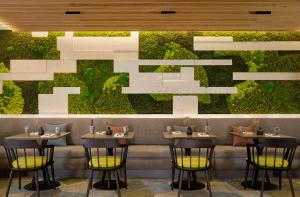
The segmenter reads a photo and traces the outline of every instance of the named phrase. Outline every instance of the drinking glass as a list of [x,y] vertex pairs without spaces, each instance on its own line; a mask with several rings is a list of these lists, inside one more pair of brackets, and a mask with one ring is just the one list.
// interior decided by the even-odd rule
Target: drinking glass
[[172,126],[167,126],[166,129],[168,133],[171,133],[172,131]]
[[274,135],[279,135],[280,131],[280,127],[276,126],[275,128],[274,126]]
[[55,127],[55,131],[56,135],[60,135],[61,132],[60,127]]
[[205,133],[205,134],[209,134],[211,130],[211,127],[208,125],[206,125],[204,129]]
[[126,135],[129,131],[129,130],[128,126],[124,126],[123,129],[123,133]]
[[29,126],[25,126],[24,129],[25,134],[28,135],[29,135]]
[[242,126],[237,127],[239,128],[239,132],[242,133],[244,132],[244,127]]

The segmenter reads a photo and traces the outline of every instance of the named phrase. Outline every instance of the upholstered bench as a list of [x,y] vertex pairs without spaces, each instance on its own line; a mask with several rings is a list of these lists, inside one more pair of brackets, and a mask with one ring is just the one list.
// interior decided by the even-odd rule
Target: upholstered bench
[[[162,133],[166,128],[167,125],[179,125],[183,123],[184,118],[172,118],[170,114],[170,118],[111,118],[110,120],[112,125],[129,125],[131,130],[135,131],[135,138],[129,147],[128,160],[127,165],[129,177],[170,177],[170,154],[168,144],[170,142],[164,139]],[[222,177],[226,178],[235,177],[244,178],[246,147],[232,147],[232,137],[229,133],[231,124],[244,125],[251,124],[252,118],[210,118],[209,122],[212,132],[217,136],[216,142],[215,154],[216,164],[214,172],[215,177]],[[56,146],[54,153],[56,175],[59,177],[82,177],[87,175],[85,163],[84,150],[82,145],[85,141],[80,138],[88,130],[90,123],[90,118],[42,118],[38,120],[41,123],[71,123],[70,134],[67,138],[67,142],[68,146]],[[34,118],[8,118],[0,120],[0,170],[2,170],[0,176],[8,174],[4,171],[7,167],[6,155],[3,147],[1,146],[5,137],[21,132],[24,128],[24,125],[34,125],[37,120]],[[264,128],[273,128],[274,125],[279,126],[284,133],[291,136],[295,136],[300,144],[299,119],[295,118],[285,118],[278,122],[278,118],[264,118],[260,120],[264,123]],[[300,176],[300,147],[298,147],[293,165],[295,172],[292,174]],[[198,125],[205,125],[205,119],[193,119],[191,124]],[[94,121],[97,128],[103,128],[104,122],[100,118]]]

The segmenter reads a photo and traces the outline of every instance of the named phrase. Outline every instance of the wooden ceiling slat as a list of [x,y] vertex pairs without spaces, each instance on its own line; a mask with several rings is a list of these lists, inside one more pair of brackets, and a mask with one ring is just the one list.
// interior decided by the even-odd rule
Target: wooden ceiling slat
[[[54,31],[77,30],[91,31],[96,30],[198,30],[235,30],[239,31],[246,30],[300,30],[300,1],[298,0],[226,0],[25,0],[1,0],[0,5],[0,20],[9,25],[14,26],[17,30],[30,31]],[[248,12],[256,10],[271,10],[273,15],[252,15]],[[77,10],[81,11],[81,15],[64,15],[65,10]],[[174,10],[178,13],[174,15],[161,15],[160,10]]]

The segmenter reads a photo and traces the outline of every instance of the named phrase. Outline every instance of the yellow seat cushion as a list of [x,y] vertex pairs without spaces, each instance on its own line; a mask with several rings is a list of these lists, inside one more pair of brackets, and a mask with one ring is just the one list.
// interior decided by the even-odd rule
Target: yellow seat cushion
[[118,156],[114,157],[115,156],[101,156],[99,157],[99,161],[98,163],[98,158],[97,156],[93,156],[90,162],[89,161],[89,166],[96,168],[107,168],[116,167],[120,166],[121,160],[122,159]]
[[[274,168],[274,167],[276,168],[287,167],[289,163],[287,160],[283,160],[282,162],[282,157],[278,157],[266,156],[268,157],[263,156],[259,156],[257,160],[257,156],[256,158],[255,156],[253,162],[258,165],[260,166]],[[275,166],[274,163],[274,159],[275,161]],[[282,164],[283,161],[283,166]]]
[[[30,169],[37,168],[41,167],[47,163],[47,157],[43,156],[35,156],[35,159],[34,156],[27,156],[26,159],[26,163],[25,161],[25,157],[23,156],[12,162],[12,165],[14,168],[27,169],[25,168]],[[26,164],[27,162],[27,166]]]
[[[206,157],[199,157],[195,156],[189,157],[191,156],[186,156],[182,157],[178,156],[177,159],[177,164],[179,167],[190,168],[199,168],[199,165],[201,169],[206,167],[206,165],[209,166],[209,160],[206,159]],[[183,161],[182,163],[182,159],[183,157]],[[183,162],[183,167],[182,165]],[[199,164],[200,161],[200,165]]]

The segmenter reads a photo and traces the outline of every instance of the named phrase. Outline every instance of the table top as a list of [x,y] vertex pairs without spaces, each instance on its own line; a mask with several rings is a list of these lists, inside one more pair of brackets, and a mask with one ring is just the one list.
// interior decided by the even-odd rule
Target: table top
[[133,139],[134,137],[134,132],[128,132],[127,134],[122,137],[114,137],[114,135],[99,134],[95,134],[87,133],[81,136],[81,139],[101,139],[99,140],[104,139]]
[[212,134],[206,135],[197,135],[200,133],[196,132],[193,132],[192,135],[187,135],[187,133],[186,132],[182,132],[179,134],[173,134],[167,131],[166,131],[162,133],[164,134],[163,135],[165,139],[212,139],[216,138],[216,136]]
[[47,136],[43,137],[39,135],[28,135],[24,133],[18,134],[11,136],[5,138],[5,139],[18,140],[56,140],[64,137],[70,134],[70,132],[61,132],[61,134],[59,135]]
[[232,132],[230,132],[230,134],[244,138],[261,139],[294,139],[295,137],[290,136],[282,134],[276,135],[272,135],[272,133],[265,133],[262,135],[257,135],[257,134],[253,132],[249,133],[250,132],[246,133]]

